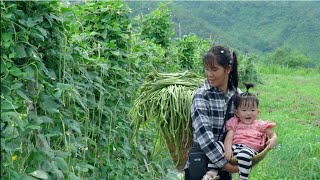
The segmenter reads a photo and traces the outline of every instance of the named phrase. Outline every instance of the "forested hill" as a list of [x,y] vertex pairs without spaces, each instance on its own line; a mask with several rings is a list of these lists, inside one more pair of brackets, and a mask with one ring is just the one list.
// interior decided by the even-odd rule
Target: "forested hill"
[[[278,48],[286,46],[300,51],[312,58],[313,62],[320,63],[320,29],[320,1],[316,2],[308,1],[303,2],[295,1],[286,2],[280,1],[267,2],[257,1],[253,2],[247,1],[225,1],[221,2],[207,1],[179,2],[166,2],[171,9],[172,19],[175,25],[176,35],[177,36],[193,33],[205,38],[209,38],[213,39],[218,43],[222,43],[236,48],[240,50],[252,52],[272,52]],[[148,13],[158,6],[159,2],[147,2],[128,2],[130,8],[132,9],[133,15]]]

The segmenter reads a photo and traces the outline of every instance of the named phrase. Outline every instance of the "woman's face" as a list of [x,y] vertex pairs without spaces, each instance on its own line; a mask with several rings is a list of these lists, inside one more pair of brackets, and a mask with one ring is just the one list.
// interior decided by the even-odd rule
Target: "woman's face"
[[205,73],[208,80],[211,86],[215,87],[221,90],[224,90],[226,87],[227,89],[228,77],[231,70],[231,67],[225,68],[217,63],[215,60],[214,62],[209,65],[211,66],[207,65],[205,67]]

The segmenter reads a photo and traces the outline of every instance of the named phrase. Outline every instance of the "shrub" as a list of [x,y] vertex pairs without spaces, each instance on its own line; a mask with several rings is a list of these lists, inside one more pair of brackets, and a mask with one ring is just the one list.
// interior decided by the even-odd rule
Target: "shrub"
[[269,62],[280,65],[290,67],[306,67],[309,63],[310,65],[311,60],[306,54],[296,49],[292,49],[288,47],[281,47],[283,48],[278,48],[271,56],[269,59]]
[[239,56],[239,64],[238,68],[239,76],[239,81],[240,81],[239,85],[242,85],[244,81],[245,82],[257,83],[261,82],[259,75],[257,71],[255,62],[253,61],[257,59],[254,55],[249,56],[245,55],[247,56]]
[[160,3],[159,7],[149,14],[142,16],[138,17],[139,20],[140,18],[141,28],[141,38],[144,39],[149,39],[154,42],[154,43],[159,44],[164,47],[166,47],[170,44],[170,40],[174,33],[173,24],[171,20],[170,22],[170,12],[169,8],[167,8],[165,4]]
[[207,50],[207,49],[210,45],[209,41],[205,40],[202,39],[195,35],[190,34],[192,35],[186,35],[181,38],[178,38],[174,40],[169,50],[171,53],[172,58],[179,62],[179,65],[182,70],[192,70],[197,71],[197,70],[200,66],[202,70],[202,56]]

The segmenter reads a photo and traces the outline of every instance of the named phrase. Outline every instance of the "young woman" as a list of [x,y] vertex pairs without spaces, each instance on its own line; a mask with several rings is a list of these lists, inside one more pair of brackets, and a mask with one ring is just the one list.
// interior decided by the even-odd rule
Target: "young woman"
[[[226,131],[225,126],[225,121],[233,116],[233,108],[227,108],[228,104],[232,103],[232,96],[236,93],[238,86],[238,73],[237,69],[238,63],[236,54],[231,52],[228,48],[221,46],[214,46],[204,55],[203,60],[206,78],[204,84],[198,88],[193,98],[191,108],[191,115],[193,131],[193,137],[194,145],[198,145],[206,155],[210,161],[207,173],[203,177],[203,179],[211,179],[216,173],[214,172],[219,172],[220,179],[231,179],[231,175],[226,171],[233,172],[237,172],[238,170],[237,166],[233,166],[227,162],[227,160],[224,155],[223,140],[224,142],[224,135]],[[187,162],[185,170],[185,180],[193,179],[193,173],[189,168],[189,162]]]
[[248,179],[249,174],[252,163],[252,157],[262,151],[265,147],[270,149],[274,147],[278,138],[272,129],[275,125],[275,123],[269,121],[265,121],[257,120],[256,118],[259,113],[258,107],[259,103],[258,99],[255,95],[248,92],[249,88],[254,86],[251,84],[246,84],[247,91],[239,95],[236,95],[234,100],[235,112],[236,116],[228,120],[226,127],[227,127],[228,132],[225,139],[225,155],[227,160],[230,160],[233,155],[237,157],[238,161],[239,175],[241,180],[245,180]]

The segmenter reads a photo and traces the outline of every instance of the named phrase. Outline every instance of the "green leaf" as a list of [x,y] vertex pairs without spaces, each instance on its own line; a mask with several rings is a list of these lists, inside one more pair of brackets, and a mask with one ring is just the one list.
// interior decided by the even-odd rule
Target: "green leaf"
[[[6,68],[5,64],[3,60],[1,60],[1,74],[6,74],[8,71],[7,66]],[[1,82],[2,84],[2,81]]]
[[72,86],[70,84],[58,83],[57,84],[57,88],[58,88],[63,91],[70,90],[72,89]]
[[4,17],[9,19],[14,15],[11,13],[7,13],[9,14],[5,14]]
[[93,31],[90,33],[90,36],[100,35],[100,33]]
[[47,37],[47,31],[41,27],[40,26],[36,26],[36,29],[45,37]]
[[116,56],[120,56],[120,51],[111,51],[112,54]]
[[90,168],[92,171],[95,167],[91,165],[82,163],[82,164],[76,166],[75,168],[80,171],[83,172],[88,172]]
[[10,42],[4,42],[3,45],[5,48],[9,48],[12,43]]
[[27,57],[27,54],[25,50],[25,46],[22,44],[17,44],[15,48],[16,58],[23,58]]
[[11,103],[10,103],[6,100],[1,100],[1,110],[8,110],[15,109],[19,106],[16,106]]
[[118,71],[122,71],[123,69],[117,65],[113,66],[110,68]]
[[40,108],[49,113],[57,113],[59,112],[58,108],[59,106],[54,100],[52,97],[47,97],[45,98],[44,98],[43,102],[40,102],[41,105]]
[[69,157],[70,154],[66,152],[60,150],[56,150],[55,152],[56,156],[61,158],[65,158]]
[[66,172],[66,171],[68,168],[67,162],[62,158],[60,157],[56,157],[52,160],[56,161],[57,165],[57,167],[65,172]]
[[[10,117],[14,118],[12,119],[17,119],[19,114],[17,112],[13,111],[9,111],[5,112],[1,112],[1,120],[4,121],[10,121]],[[1,107],[2,109],[2,106]]]
[[70,180],[78,180],[81,179],[74,174],[75,173],[70,172],[69,173]]
[[69,128],[75,131],[80,134],[81,134],[81,131],[80,126],[78,122],[72,119],[71,118],[68,122],[68,124],[67,124]]
[[[10,139],[14,139],[18,137],[19,135],[20,137],[20,135],[17,128],[12,126],[7,126],[6,129],[1,132],[3,137],[10,137]],[[19,148],[20,144],[18,141],[13,141],[13,142],[6,144],[5,144],[4,148],[3,146],[1,147],[7,151],[14,151]]]
[[10,33],[3,33],[2,35],[2,39],[4,42],[8,42],[11,41],[12,37],[12,34]]
[[21,179],[26,180],[37,180],[37,179],[31,176],[25,175],[23,175]]
[[47,144],[48,143],[46,138],[43,134],[39,134],[37,135],[39,139],[40,139],[42,144]]
[[128,34],[120,34],[121,37],[127,40],[128,39],[130,38]]
[[36,21],[35,23],[32,18],[29,17],[27,21],[26,22],[26,26],[28,27],[32,27],[36,25]]
[[22,75],[22,71],[17,67],[16,66],[12,66],[9,71],[10,71],[10,74],[14,75],[12,76],[17,76],[17,77]]
[[31,80],[34,79],[35,71],[31,66],[25,66],[27,67],[23,67],[22,70],[24,72],[23,75],[23,79]]
[[37,118],[40,120],[38,121],[42,121],[44,123],[53,123],[53,120],[49,117],[45,116],[41,116]]
[[57,88],[57,89],[54,90],[53,95],[54,97],[59,98],[60,98],[60,97],[62,93],[62,91],[61,90]]
[[43,147],[42,149],[41,147],[41,152],[42,152],[48,157],[51,159],[54,158],[55,154],[54,150],[49,147]]
[[[33,103],[32,102],[28,97],[28,96],[24,94],[21,90],[18,90],[16,91],[18,95],[24,99],[29,103]],[[22,84],[22,83],[21,82],[21,84]]]
[[43,36],[36,32],[33,32],[29,35],[33,38],[38,38],[42,40],[43,42],[45,40]]
[[[81,107],[86,108],[85,104],[84,106],[83,100],[79,94],[77,92],[75,97],[77,101],[81,106]],[[75,90],[74,92],[76,92]]]
[[23,86],[23,83],[19,82],[15,82],[17,83],[12,84],[10,87],[11,90],[15,90],[18,89]]
[[26,21],[24,19],[20,19],[17,21],[21,24],[26,26]]
[[42,71],[46,74],[44,75],[50,76],[49,73],[49,72],[45,65],[41,60],[37,60],[37,62],[36,63],[39,70],[40,71]]
[[57,78],[55,71],[52,69],[47,70],[49,71],[49,75],[50,79],[54,80],[58,79]]
[[30,175],[37,178],[42,179],[48,179],[49,177],[47,173],[45,171],[41,170],[36,170],[28,174]]
[[25,128],[35,130],[37,129],[39,129],[42,128],[38,125],[29,125]]

